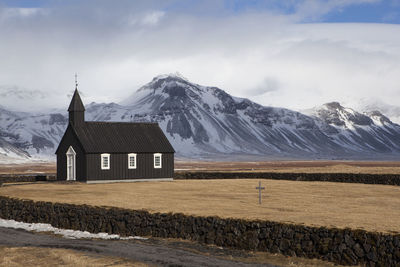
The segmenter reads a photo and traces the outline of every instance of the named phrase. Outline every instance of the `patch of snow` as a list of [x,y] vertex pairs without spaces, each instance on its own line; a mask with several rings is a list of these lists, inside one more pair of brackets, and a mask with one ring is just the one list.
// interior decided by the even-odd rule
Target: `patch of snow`
[[121,237],[121,236],[116,234],[100,233],[92,233],[85,231],[72,230],[66,229],[62,229],[54,227],[49,224],[39,223],[30,223],[20,222],[13,220],[0,219],[0,227],[16,229],[23,229],[28,231],[37,232],[51,232],[57,235],[61,235],[65,238],[72,239],[103,239],[110,240],[110,239],[114,240],[118,239],[119,240],[128,240],[133,239],[146,240],[147,238],[136,236]]
[[32,160],[28,158],[16,157],[11,157],[6,154],[4,154],[0,153],[0,164],[18,164],[27,163],[31,161],[33,161]]
[[184,77],[181,73],[177,72],[174,73],[166,74],[159,75],[154,78],[155,79],[159,80],[160,79],[164,79],[170,77],[174,77],[179,78],[183,80],[188,81],[188,79]]
[[353,109],[349,108],[344,108],[345,111],[353,115],[356,115],[356,113]]
[[202,102],[208,104],[210,107],[212,111],[214,109],[212,108],[217,108],[220,104],[221,101],[212,93],[214,93],[214,89],[206,87],[205,90],[202,90]]
[[355,109],[360,111],[363,112],[370,112],[378,110],[379,111],[386,116],[393,122],[399,124],[400,124],[400,108],[398,105],[394,105],[388,104],[384,102],[378,98],[372,98],[368,99],[366,98],[362,98],[357,101],[355,101],[346,104],[351,104]]

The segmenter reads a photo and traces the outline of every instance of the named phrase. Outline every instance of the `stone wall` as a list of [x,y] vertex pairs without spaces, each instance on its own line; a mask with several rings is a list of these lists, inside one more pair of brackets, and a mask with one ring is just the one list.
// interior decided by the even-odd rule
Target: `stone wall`
[[318,258],[341,264],[351,265],[362,264],[369,266],[400,266],[400,235],[392,235],[368,232],[361,230],[319,228],[264,221],[251,221],[236,219],[223,219],[216,217],[199,217],[180,214],[165,214],[157,213],[153,214],[146,211],[138,211],[115,208],[94,207],[90,206],[31,201],[14,199],[0,196],[0,218],[35,223],[49,223],[55,227],[93,232],[106,232],[111,234],[149,236],[168,238],[179,238],[188,239],[208,244],[239,249],[265,251],[287,255],[312,258]]
[[50,181],[55,180],[55,175],[53,174],[0,174],[0,184],[2,183],[25,182],[29,182],[46,181]]
[[[400,185],[400,175],[394,174],[371,174],[349,173],[286,173],[264,172],[215,172],[211,171],[203,172],[199,172],[187,171],[183,172],[179,171],[174,173],[174,179],[178,180],[191,179],[261,179],[289,180],[296,181],[320,181],[335,182],[356,183],[373,184],[396,185]],[[0,183],[13,182],[33,182],[46,180],[55,182],[56,178],[54,174],[15,174],[13,175],[0,175]]]
[[335,182],[356,183],[373,184],[396,185],[400,185],[400,175],[394,174],[371,174],[349,173],[286,173],[264,172],[213,172],[175,172],[174,179],[246,179],[258,179],[263,178],[268,179],[302,181],[322,181]]

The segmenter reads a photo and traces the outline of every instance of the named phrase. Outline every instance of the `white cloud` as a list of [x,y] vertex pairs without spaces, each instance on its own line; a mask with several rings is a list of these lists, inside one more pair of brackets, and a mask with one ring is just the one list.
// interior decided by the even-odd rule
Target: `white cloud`
[[23,17],[29,17],[37,15],[43,15],[48,14],[48,10],[41,8],[5,8],[1,9],[1,14],[0,16],[4,18]]
[[145,25],[156,25],[165,14],[165,12],[161,11],[153,11],[145,15],[143,19],[142,18],[142,23]]
[[[87,104],[92,101],[103,102],[120,101],[158,74],[179,71],[191,81],[206,85],[217,86],[236,96],[247,97],[261,104],[301,109],[331,101],[346,101],[363,97],[378,98],[393,105],[400,104],[400,26],[385,24],[295,24],[292,15],[284,15],[268,12],[251,12],[239,14],[226,14],[218,16],[173,11],[153,0],[152,5],[137,6],[128,1],[125,7],[103,6],[70,6],[62,8],[52,7],[48,14],[18,19],[7,17],[0,11],[0,34],[5,37],[0,44],[0,86],[5,84],[51,92],[47,106],[62,103],[68,104],[66,95],[74,88],[74,73],[79,72],[79,87],[85,94],[84,100]],[[310,12],[317,15],[344,5],[344,1],[329,1],[330,6],[323,10]],[[318,7],[322,1],[305,1],[304,5],[314,4]],[[8,105],[0,99],[0,105]],[[297,14],[302,13],[300,6]],[[360,1],[345,1],[354,3]]]

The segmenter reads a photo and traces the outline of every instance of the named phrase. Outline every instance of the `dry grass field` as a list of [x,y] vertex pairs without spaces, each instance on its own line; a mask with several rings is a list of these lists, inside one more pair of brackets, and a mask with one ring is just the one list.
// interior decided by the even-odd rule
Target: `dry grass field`
[[47,183],[12,185],[5,184],[0,190],[0,195],[40,201],[49,201],[100,206],[111,206],[132,209],[143,209],[152,212],[170,212],[204,216],[215,215],[225,218],[229,217],[234,218],[259,219],[308,225],[360,229],[391,233],[400,233],[400,186],[354,184],[340,183],[261,180],[266,189],[263,193],[263,205],[258,205],[258,193],[255,187],[258,185],[258,180],[181,180],[170,182],[152,182],[101,184],[69,184]]
[[56,171],[56,163],[34,163],[12,164],[1,164],[1,161],[0,164],[0,174],[30,174],[35,173],[33,174],[44,173],[55,173]]
[[180,161],[175,164],[176,171],[212,171],[235,172],[274,172],[297,173],[358,173],[381,174],[400,174],[400,162],[361,161],[277,161],[243,162],[222,162],[200,161]]
[[[360,173],[383,174],[400,174],[400,162],[359,161],[276,161],[242,162],[226,162],[204,161],[175,161],[175,167],[176,171],[221,171],[228,172],[232,171],[259,172],[283,172],[324,173]],[[9,174],[56,173],[56,163],[36,163],[14,164],[0,164],[0,174]]]
[[292,256],[288,256],[278,253],[273,253],[257,251],[251,251],[227,249],[221,250],[220,248],[210,245],[199,244],[196,242],[188,240],[167,238],[168,239],[153,238],[156,240],[160,241],[163,246],[172,246],[180,249],[209,257],[214,257],[228,260],[232,260],[243,263],[256,264],[263,264],[268,263],[275,266],[288,267],[338,267],[343,266],[334,263],[314,258],[314,259]]
[[0,247],[0,266],[67,266],[120,266],[133,266],[142,267],[147,266],[146,264],[138,263],[119,258],[108,257],[96,255],[96,256],[81,252],[66,249],[27,247]]
[[[69,249],[50,248],[40,247],[8,247],[0,246],[0,266],[9,267],[24,266],[79,266],[83,267],[90,266],[112,266],[117,267],[128,266],[137,267],[154,266],[121,258],[105,256]],[[310,259],[298,257],[290,257],[279,254],[275,254],[264,252],[247,252],[241,251],[241,255],[214,255],[212,251],[211,253],[185,247],[179,247],[179,249],[206,256],[207,257],[212,257],[252,264],[262,264],[267,262],[276,266],[289,267],[295,266],[298,267],[331,267],[335,266],[339,267],[342,265],[337,265],[333,263],[316,259]],[[178,242],[184,245],[191,242],[186,240],[164,239],[162,245],[172,247]]]

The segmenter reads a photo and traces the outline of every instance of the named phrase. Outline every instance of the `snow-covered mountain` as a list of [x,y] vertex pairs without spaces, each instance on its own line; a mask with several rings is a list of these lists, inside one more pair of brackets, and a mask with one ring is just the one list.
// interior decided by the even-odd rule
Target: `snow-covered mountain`
[[1,137],[0,138],[0,162],[8,163],[28,160],[30,159],[30,155],[26,152],[20,149],[6,141]]
[[[300,113],[280,108],[264,107],[246,99],[235,98],[218,88],[201,86],[190,82],[180,76],[164,75],[155,78],[122,103],[129,111],[121,116],[128,119],[132,116],[133,121],[157,121],[160,125],[175,148],[184,156],[199,155],[206,153],[223,153],[269,155],[274,157],[303,156],[310,153],[318,155],[320,151],[328,151],[332,154],[336,154],[341,148],[337,147],[318,127],[313,119]],[[106,117],[96,119],[107,119],[111,117],[108,112]]]
[[[400,157],[400,126],[394,123],[378,111],[362,114],[333,102],[307,111],[307,115],[282,108],[264,107],[247,99],[237,98],[216,87],[207,87],[192,83],[178,75],[162,75],[157,77],[120,103],[101,104],[93,103],[86,106],[86,120],[103,121],[149,121],[158,122],[179,155],[183,157],[198,158],[217,157],[222,160],[242,155],[255,155],[261,158],[295,158],[310,159],[323,158],[327,159],[360,158],[391,159]],[[0,108],[0,132],[5,141],[33,155],[50,155],[54,152],[67,124],[67,114],[58,113],[39,115],[11,112]]]
[[378,110],[387,116],[394,122],[398,124],[400,123],[400,106],[391,105],[386,103],[379,99],[378,99],[363,98],[358,101],[352,104],[352,108],[353,107],[362,112],[370,112]]
[[322,122],[321,127],[329,125],[329,129],[325,130],[325,134],[331,138],[334,142],[343,147],[347,147],[353,151],[371,154],[380,154],[395,155],[399,153],[400,149],[400,126],[394,123],[388,118],[378,111],[367,112],[362,114],[350,108],[346,108],[342,106],[337,102],[332,102],[311,110],[307,113]]
[[[40,114],[10,111],[0,107],[0,137],[9,144],[25,153],[24,157],[27,156],[33,156],[36,158],[44,158],[53,157],[54,152],[65,130],[68,120],[67,115],[58,113],[50,114]],[[0,143],[0,148],[5,148],[1,145]]]

